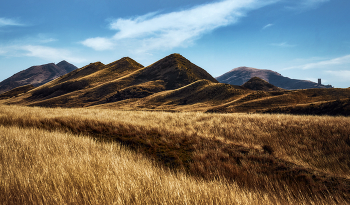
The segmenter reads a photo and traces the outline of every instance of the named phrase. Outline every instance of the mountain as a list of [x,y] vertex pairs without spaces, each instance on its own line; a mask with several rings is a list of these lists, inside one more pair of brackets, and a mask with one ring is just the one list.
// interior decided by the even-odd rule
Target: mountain
[[290,78],[282,76],[282,75],[274,71],[269,70],[252,68],[248,67],[238,67],[216,78],[219,82],[234,85],[241,85],[243,84],[253,77],[258,77],[276,86],[281,88],[290,90],[299,89],[322,88],[332,88],[332,86],[319,84],[311,81],[305,80],[290,79]]
[[17,87],[26,85],[30,84],[34,86],[39,86],[55,79],[78,68],[66,61],[62,61],[57,64],[51,63],[37,66],[33,66],[29,68],[19,72],[1,82],[0,83],[0,93],[3,93]]
[[92,63],[86,66],[71,72],[28,92],[26,98],[22,98],[22,103],[39,106],[53,106],[74,107],[89,106],[127,100],[144,98],[150,95],[164,91],[178,89],[185,86],[200,80],[207,80],[214,83],[219,82],[203,69],[197,66],[179,54],[172,54],[146,67],[145,67],[130,58],[126,57],[106,65],[100,62]]

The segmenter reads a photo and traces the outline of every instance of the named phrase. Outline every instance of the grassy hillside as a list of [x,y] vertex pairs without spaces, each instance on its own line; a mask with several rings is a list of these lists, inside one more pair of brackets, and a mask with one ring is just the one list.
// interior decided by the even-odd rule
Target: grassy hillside
[[[165,112],[123,111],[79,108],[75,109],[24,107],[0,105],[1,142],[0,153],[2,166],[1,189],[7,194],[2,196],[2,201],[25,202],[41,201],[45,202],[62,203],[74,202],[95,204],[116,202],[125,203],[177,203],[226,204],[233,201],[239,204],[294,204],[298,203],[317,204],[350,203],[349,155],[350,151],[350,117],[330,117],[248,114],[171,113]],[[125,151],[131,149],[137,152]]]

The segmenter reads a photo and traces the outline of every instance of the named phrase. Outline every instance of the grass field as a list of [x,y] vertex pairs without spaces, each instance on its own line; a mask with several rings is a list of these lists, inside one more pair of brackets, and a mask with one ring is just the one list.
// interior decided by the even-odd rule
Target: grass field
[[75,204],[244,204],[350,204],[350,157],[350,117],[304,116],[257,114],[215,114],[188,112],[184,113],[125,111],[80,108],[76,109],[25,107],[0,105],[0,194],[0,203],[5,204]]

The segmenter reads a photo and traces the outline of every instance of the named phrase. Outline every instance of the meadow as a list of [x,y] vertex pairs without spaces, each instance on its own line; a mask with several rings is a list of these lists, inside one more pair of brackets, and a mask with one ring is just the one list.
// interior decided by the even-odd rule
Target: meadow
[[350,117],[313,116],[299,116],[275,114],[223,114],[192,112],[160,112],[81,108],[47,108],[0,105],[0,204],[7,204],[181,204],[350,204],[350,157]]

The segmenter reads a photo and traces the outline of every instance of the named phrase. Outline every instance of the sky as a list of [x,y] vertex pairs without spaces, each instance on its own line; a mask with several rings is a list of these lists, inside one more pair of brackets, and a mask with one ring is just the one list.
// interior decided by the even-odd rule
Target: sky
[[350,88],[350,23],[350,0],[185,0],[34,0],[0,0],[0,82],[20,71],[32,66],[58,62],[65,60],[79,67],[98,61],[107,64],[126,56],[132,58],[143,65],[147,66],[173,53],[179,53],[196,65],[200,66],[213,76],[217,77],[237,67],[244,66],[272,70],[290,78],[315,81],[320,77],[324,85],[330,84],[338,88]]

